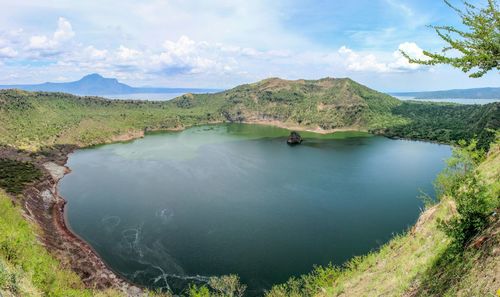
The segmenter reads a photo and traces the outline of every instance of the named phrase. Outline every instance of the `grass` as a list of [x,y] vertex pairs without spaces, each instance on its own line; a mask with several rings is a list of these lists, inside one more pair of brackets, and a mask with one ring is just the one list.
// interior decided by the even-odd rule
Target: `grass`
[[54,259],[37,241],[37,231],[34,225],[25,220],[21,214],[19,207],[15,206],[3,190],[0,190],[0,289],[5,295],[9,294],[24,296],[92,296],[92,292],[84,288],[83,284],[77,275],[70,270],[60,266],[59,262]]
[[488,241],[479,248],[472,247],[467,249],[461,253],[457,253],[451,246],[443,251],[430,268],[426,271],[413,292],[414,296],[446,296],[450,297],[461,296],[489,296],[493,297],[500,288],[498,279],[499,271],[500,256],[497,249],[500,243],[500,237],[498,233],[500,227],[497,225],[483,232],[483,236],[491,236]]

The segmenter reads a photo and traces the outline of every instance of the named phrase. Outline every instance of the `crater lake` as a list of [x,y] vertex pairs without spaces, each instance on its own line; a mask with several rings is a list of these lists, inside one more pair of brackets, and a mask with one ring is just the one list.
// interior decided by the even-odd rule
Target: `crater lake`
[[296,146],[287,146],[286,141],[290,131],[269,126],[237,124],[192,127],[180,132],[155,133],[127,143],[117,143],[78,150],[70,155],[67,165],[72,171],[62,179],[59,185],[60,194],[68,201],[66,212],[68,224],[75,233],[89,243],[112,269],[132,282],[148,287],[181,292],[191,283],[202,284],[211,276],[237,274],[248,287],[248,295],[260,295],[274,284],[311,271],[314,265],[341,264],[357,255],[362,255],[379,247],[395,235],[406,231],[416,220],[423,206],[421,192],[434,196],[432,182],[445,165],[444,160],[452,154],[449,146],[423,142],[390,139],[361,132],[341,132],[325,135],[300,132],[305,142]]

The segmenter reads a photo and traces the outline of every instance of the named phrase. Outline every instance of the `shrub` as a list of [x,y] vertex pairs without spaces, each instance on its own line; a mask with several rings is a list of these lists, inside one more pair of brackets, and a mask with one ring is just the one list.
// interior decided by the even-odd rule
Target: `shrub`
[[436,191],[439,197],[453,197],[457,188],[461,186],[461,184],[473,174],[478,165],[484,160],[485,154],[483,150],[477,148],[477,140],[472,140],[468,143],[461,139],[453,150],[452,155],[446,162],[447,166],[438,176],[435,183]]
[[453,150],[452,156],[447,162],[447,168],[439,175],[436,184],[437,193],[442,197],[450,197],[454,200],[456,207],[457,215],[445,222],[439,223],[447,235],[451,237],[454,246],[461,249],[466,245],[471,238],[487,227],[490,215],[498,205],[498,198],[488,188],[479,177],[476,168],[485,159],[485,154],[483,150],[477,148],[477,141],[473,140],[468,143],[464,141],[459,141],[459,146]]
[[197,287],[196,285],[192,285],[189,289],[189,296],[192,297],[210,297],[211,295],[209,289],[205,286]]
[[246,285],[240,283],[240,278],[236,275],[232,274],[218,277],[211,277],[208,283],[211,288],[215,291],[215,296],[228,297],[242,297],[246,289]]
[[482,181],[480,181],[476,174],[471,174],[457,187],[453,188],[452,196],[456,204],[457,215],[447,222],[442,224],[446,234],[452,238],[457,247],[462,247],[466,245],[470,239],[488,226],[490,216],[496,205],[495,200],[489,195],[489,191]]

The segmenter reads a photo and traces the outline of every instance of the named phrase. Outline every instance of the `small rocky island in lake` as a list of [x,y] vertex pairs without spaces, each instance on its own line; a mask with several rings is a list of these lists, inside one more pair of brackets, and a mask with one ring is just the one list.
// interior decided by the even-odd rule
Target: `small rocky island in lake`
[[300,144],[301,143],[303,139],[301,137],[297,132],[293,131],[290,134],[290,135],[287,140],[287,144],[292,145]]

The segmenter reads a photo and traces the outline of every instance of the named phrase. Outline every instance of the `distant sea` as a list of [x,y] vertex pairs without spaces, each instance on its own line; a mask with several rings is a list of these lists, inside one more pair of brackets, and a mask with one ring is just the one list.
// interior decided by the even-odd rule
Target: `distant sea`
[[[99,95],[99,96],[110,99],[123,100],[142,100],[163,101],[167,101],[180,96],[184,95],[186,93],[133,93],[135,94],[103,95]],[[494,102],[500,102],[500,99],[455,99],[451,98],[431,99],[415,99],[414,97],[402,96],[394,96],[401,100],[413,100],[417,101],[438,102],[448,102],[462,104],[486,104]]]
[[[99,95],[100,97],[109,98],[107,99],[128,100],[144,100],[165,101],[170,100],[177,97],[184,95],[186,93],[133,93],[135,94],[104,95]],[[205,92],[203,93],[207,93],[209,92]]]
[[480,105],[496,102],[500,102],[500,99],[456,99],[450,98],[430,99],[415,99],[414,97],[400,96],[394,96],[397,98],[401,100],[413,100],[417,101],[436,102],[448,102],[462,104],[482,104]]

